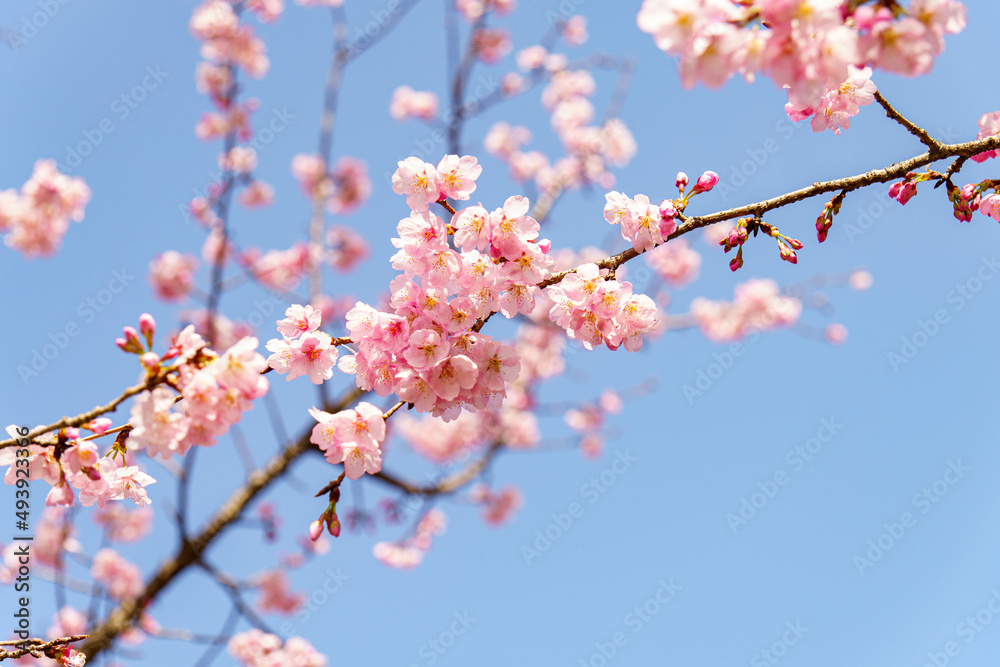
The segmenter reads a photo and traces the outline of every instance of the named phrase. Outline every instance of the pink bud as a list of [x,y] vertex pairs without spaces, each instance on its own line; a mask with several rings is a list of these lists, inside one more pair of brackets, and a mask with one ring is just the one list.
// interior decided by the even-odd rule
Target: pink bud
[[680,171],[677,175],[675,183],[677,188],[681,193],[685,189],[689,182],[689,179],[686,173]]
[[116,338],[115,343],[118,347],[124,351],[129,351],[125,348],[127,348],[127,341],[123,338]]
[[795,250],[800,250],[804,247],[801,241],[791,238],[786,238],[788,244]]
[[781,259],[790,263],[795,264],[797,263],[797,256],[795,252],[781,241],[778,241],[779,251]]
[[734,272],[743,266],[743,260],[741,254],[737,254],[737,256],[732,259],[729,264],[730,269]]
[[320,520],[316,520],[311,522],[309,526],[309,535],[311,541],[315,541],[319,538],[322,533],[323,529],[323,525]]
[[83,427],[93,432],[99,434],[106,432],[112,425],[112,419],[105,417],[100,417],[92,420]]
[[328,524],[329,533],[334,537],[339,537],[341,530],[341,525],[338,519],[335,514],[332,520]]
[[156,325],[155,320],[150,314],[145,313],[140,316],[139,321],[140,331],[146,339],[148,347],[152,348],[153,344],[153,338],[155,334]]
[[828,343],[835,345],[839,345],[845,342],[848,336],[847,328],[837,322],[828,326],[825,332],[825,337]]
[[550,239],[541,239],[536,242],[537,247],[544,253],[542,254],[547,254],[550,252],[552,243]]
[[706,192],[712,190],[719,181],[719,175],[711,171],[707,171],[700,176],[692,192]]
[[140,356],[140,361],[143,366],[148,369],[151,370],[158,368],[161,360],[159,355],[154,352],[148,352]]
[[917,192],[917,187],[915,183],[904,181],[895,183],[889,188],[889,196],[897,200],[900,204],[905,205]]
[[72,506],[74,499],[73,489],[67,484],[52,487],[47,496],[45,502],[45,506]]
[[660,203],[660,213],[662,218],[667,219],[674,219],[677,215],[677,209],[672,200],[666,199]]
[[138,333],[135,328],[129,326],[123,327],[123,334],[126,339],[130,342],[134,341],[135,343],[139,343]]

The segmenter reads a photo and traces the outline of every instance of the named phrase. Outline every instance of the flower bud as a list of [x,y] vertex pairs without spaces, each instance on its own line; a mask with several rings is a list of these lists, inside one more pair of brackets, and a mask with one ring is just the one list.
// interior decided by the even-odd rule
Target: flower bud
[[663,219],[674,219],[677,215],[677,210],[673,200],[665,199],[660,203],[660,214]]
[[156,324],[154,319],[149,313],[143,313],[139,319],[139,324],[140,330],[147,342],[148,347],[151,349],[153,346],[153,339],[155,334]]
[[682,172],[678,172],[675,183],[675,185],[682,194],[689,182],[689,179],[686,173]]
[[719,182],[719,175],[712,171],[707,171],[701,175],[691,193],[708,192]]
[[322,533],[323,529],[323,525],[320,520],[316,520],[311,522],[309,526],[309,532],[310,540],[315,542],[319,538]]
[[790,263],[795,264],[797,263],[797,256],[795,252],[784,243],[782,241],[778,241],[779,251],[781,259]]
[[153,370],[158,368],[161,360],[159,355],[154,352],[148,352],[141,355],[140,360],[141,364],[148,370]]

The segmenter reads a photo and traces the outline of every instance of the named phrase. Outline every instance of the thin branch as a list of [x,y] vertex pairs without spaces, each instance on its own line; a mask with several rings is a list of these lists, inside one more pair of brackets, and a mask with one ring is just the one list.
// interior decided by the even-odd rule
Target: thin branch
[[[164,380],[160,377],[150,377],[142,382],[127,389],[120,395],[105,405],[96,407],[91,410],[84,412],[72,417],[65,417],[49,425],[37,427],[29,431],[26,436],[0,441],[0,449],[16,446],[24,439],[30,441],[44,434],[61,429],[81,426],[104,414],[114,411],[118,405],[129,398],[155,386]],[[45,446],[45,443],[32,443],[33,444]]]
[[[139,617],[146,605],[151,602],[179,575],[198,560],[208,546],[240,517],[247,506],[262,492],[289,469],[292,463],[305,453],[316,447],[309,440],[308,430],[298,441],[285,448],[265,466],[251,475],[247,484],[234,492],[196,536],[183,545],[175,555],[162,564],[153,576],[147,582],[140,596],[123,600],[92,633],[80,649],[90,660],[109,647],[117,636],[129,629]],[[336,412],[345,408],[364,395],[365,391],[354,388],[333,405],[325,406],[326,411]]]
[[891,105],[882,95],[879,91],[875,91],[875,100],[882,106],[885,111],[887,116],[901,125],[928,147],[931,155],[942,152],[946,147],[936,140],[925,130],[903,116],[891,106]]
[[[942,144],[941,154],[926,153],[881,169],[873,170],[860,175],[823,182],[817,182],[812,185],[777,197],[711,214],[687,218],[664,242],[671,240],[700,228],[719,222],[745,216],[759,217],[768,211],[783,207],[797,202],[831,192],[842,190],[849,192],[878,183],[885,183],[904,177],[907,173],[946,158],[959,156],[970,157],[985,151],[1000,148],[1000,134],[978,140],[957,144]],[[641,254],[631,248],[596,263],[601,268],[614,269]],[[560,282],[565,276],[575,272],[576,268],[560,272],[537,284],[541,288]]]

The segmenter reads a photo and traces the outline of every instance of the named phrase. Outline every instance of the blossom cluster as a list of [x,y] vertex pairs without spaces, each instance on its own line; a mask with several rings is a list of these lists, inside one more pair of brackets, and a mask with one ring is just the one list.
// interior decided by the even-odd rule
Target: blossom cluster
[[386,565],[400,569],[411,569],[419,565],[427,551],[431,548],[435,536],[443,535],[447,526],[447,516],[438,509],[431,509],[421,518],[416,527],[413,536],[399,542],[377,542],[372,550],[375,558]]
[[[148,455],[169,459],[175,454],[183,455],[193,446],[210,446],[234,424],[241,420],[243,412],[251,409],[253,400],[266,394],[269,383],[260,373],[268,366],[264,357],[257,352],[258,340],[253,337],[242,338],[220,356],[212,351],[190,325],[174,337],[172,346],[161,360],[153,351],[142,355],[143,365],[152,372],[168,372],[171,378],[171,385],[179,391],[182,398],[178,412],[174,412],[175,393],[161,385],[141,393],[133,403],[131,414],[133,427],[128,442],[131,449],[146,449]],[[177,363],[167,369],[161,368],[161,362],[177,358]]]
[[256,608],[260,611],[266,613],[275,613],[289,615],[296,613],[305,603],[307,594],[300,592],[291,592],[287,575],[280,569],[273,569],[265,572],[255,578],[255,583],[260,595],[256,603]]
[[591,403],[585,403],[567,410],[564,416],[566,424],[572,429],[581,434],[580,446],[582,454],[589,458],[598,458],[603,451],[604,437],[601,432],[607,415],[620,413],[623,407],[622,398],[613,389],[607,389],[601,393],[598,401]]
[[[41,436],[28,445],[28,481],[42,479],[52,487],[46,497],[46,506],[72,505],[77,491],[82,505],[90,506],[95,503],[103,507],[107,501],[129,499],[141,506],[151,503],[144,488],[156,481],[136,466],[102,457],[95,442],[81,438],[80,429],[69,428],[60,433]],[[14,485],[16,481],[14,448],[0,449],[0,466],[9,466],[4,478],[5,484]],[[13,437],[18,437],[12,426],[6,430]],[[90,424],[99,433],[107,429]]]
[[[869,66],[905,76],[925,75],[944,48],[944,35],[959,33],[966,25],[966,6],[955,0],[911,0],[908,6],[865,1],[845,3],[840,0],[702,0],[696,3],[685,0],[644,0],[636,21],[641,31],[651,34],[658,48],[679,57],[680,77],[687,88],[699,82],[716,89],[737,73],[752,82],[759,72],[771,78],[777,86],[788,90],[788,101],[794,109],[824,110],[824,96],[852,82],[852,65]],[[830,122],[821,118],[819,124]]]
[[340,158],[332,169],[328,169],[323,159],[315,155],[300,154],[293,158],[291,169],[303,192],[312,201],[318,199],[323,200],[331,213],[345,215],[355,211],[367,201],[371,193],[371,183],[366,163],[359,159],[347,156]]
[[245,667],[280,667],[284,666],[307,667],[326,667],[328,660],[307,641],[300,637],[290,637],[284,642],[277,636],[266,633],[259,629],[254,628],[245,632],[234,635],[229,641],[227,646],[229,653]]
[[390,105],[390,115],[396,120],[402,121],[414,118],[426,121],[432,120],[437,116],[439,104],[438,96],[434,93],[429,91],[416,91],[408,86],[400,86],[394,91]]
[[876,86],[871,80],[872,72],[871,68],[860,69],[850,64],[848,79],[836,88],[829,91],[824,95],[818,105],[797,108],[789,102],[785,107],[787,115],[795,122],[812,116],[811,126],[814,132],[820,132],[829,128],[836,134],[850,127],[850,118],[858,115],[861,107],[870,104],[875,100]]
[[16,190],[0,190],[0,232],[6,232],[5,244],[16,249],[28,258],[51,255],[58,249],[71,220],[78,222],[83,220],[85,208],[91,197],[91,191],[82,179],[61,174],[53,160],[40,160],[35,163],[33,175],[22,187],[19,194]]
[[270,340],[265,347],[273,354],[267,359],[268,366],[281,374],[286,374],[289,381],[304,375],[308,376],[312,383],[319,384],[331,378],[338,354],[330,336],[319,329],[322,320],[321,312],[310,305],[293,305],[287,309],[285,318],[277,322],[279,332],[284,338]]
[[717,301],[697,297],[691,304],[691,314],[696,324],[708,339],[719,343],[737,341],[748,335],[795,325],[803,309],[801,301],[796,298],[782,294],[777,284],[770,279],[752,279],[735,287],[733,302]]
[[482,513],[484,521],[491,526],[499,526],[509,521],[515,512],[524,505],[523,496],[515,486],[508,486],[500,491],[494,491],[485,485],[481,484],[470,490],[470,499],[473,503],[482,505]]
[[380,445],[385,437],[385,419],[381,410],[368,402],[361,402],[353,409],[345,410],[332,414],[313,408],[309,412],[317,422],[311,434],[310,441],[317,445],[324,453],[326,460],[331,463],[343,463],[346,475],[351,479],[357,479],[366,473],[372,474],[380,471],[382,463]]
[[602,345],[614,350],[623,344],[627,351],[638,351],[643,345],[643,334],[652,330],[657,322],[657,305],[646,295],[633,293],[632,285],[629,281],[620,282],[610,277],[608,270],[599,268],[596,264],[588,263],[579,267],[576,272],[566,276],[560,283],[547,287],[548,296],[556,303],[548,315],[554,322],[567,331],[569,337],[578,340],[588,349]]

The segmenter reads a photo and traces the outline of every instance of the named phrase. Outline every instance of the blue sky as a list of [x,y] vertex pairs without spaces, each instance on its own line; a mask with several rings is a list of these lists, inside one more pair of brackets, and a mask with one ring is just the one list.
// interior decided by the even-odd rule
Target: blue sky
[[[503,455],[491,470],[496,485],[519,484],[527,505],[500,530],[484,526],[476,510],[444,500],[451,524],[416,571],[387,570],[370,556],[374,541],[398,537],[399,528],[341,536],[330,552],[291,576],[295,587],[312,595],[314,609],[292,626],[338,664],[416,665],[599,664],[618,639],[610,664],[900,665],[984,665],[1000,651],[1000,621],[987,606],[1000,587],[998,475],[995,337],[1000,280],[995,280],[1000,231],[987,217],[956,223],[943,192],[925,190],[906,206],[886,206],[883,188],[849,195],[826,244],[816,246],[812,230],[821,200],[778,211],[768,220],[807,243],[796,267],[780,262],[771,244],[751,243],[743,270],[732,275],[720,250],[697,243],[704,261],[700,280],[671,294],[679,312],[696,296],[729,297],[736,283],[758,275],[787,284],[863,266],[876,277],[872,290],[829,289],[830,306],[803,314],[805,324],[844,323],[851,337],[839,348],[788,330],[762,336],[691,402],[682,393],[726,351],[693,331],[668,334],[638,354],[573,351],[567,357],[572,372],[545,389],[543,401],[589,400],[607,386],[626,387],[655,376],[659,387],[613,418],[605,456],[593,462],[564,447],[567,430],[558,417],[542,419],[546,444],[537,452]],[[5,321],[0,385],[5,423],[42,423],[105,402],[138,377],[134,361],[117,351],[112,340],[145,310],[170,329],[180,309],[154,302],[146,277],[149,260],[164,249],[198,253],[204,232],[180,216],[179,208],[210,179],[219,145],[198,143],[192,127],[208,103],[193,90],[198,47],[186,30],[192,3],[119,3],[63,3],[18,53],[0,49],[0,75],[5,91],[0,139],[0,188],[20,187],[38,158],[58,159],[107,119],[114,127],[72,173],[84,177],[95,193],[83,223],[72,227],[54,259],[27,261],[8,249],[0,263]],[[623,113],[640,146],[636,159],[617,173],[619,190],[668,197],[676,171],[716,170],[731,189],[699,197],[688,212],[708,212],[776,195],[819,180],[865,172],[923,152],[918,141],[869,106],[840,137],[786,125],[782,92],[765,79],[752,86],[734,80],[721,91],[681,90],[674,65],[634,24],[638,3],[576,2],[589,21],[590,42],[570,57],[598,50],[635,57],[639,64]],[[372,257],[355,275],[327,277],[334,290],[372,301],[391,279],[389,237],[406,206],[382,177],[429,138],[425,126],[392,122],[387,109],[395,86],[445,91],[442,3],[423,0],[385,41],[346,71],[333,153],[364,158],[373,176],[373,199],[348,221],[372,243]],[[274,185],[279,199],[270,210],[237,213],[232,222],[242,245],[288,248],[307,228],[309,208],[288,171],[293,155],[314,150],[331,37],[327,13],[292,5],[278,24],[262,27],[273,69],[247,89],[262,101],[257,124],[279,113],[290,121],[261,154],[260,176]],[[974,139],[979,115],[998,109],[993,76],[1000,5],[969,1],[970,28],[949,41],[931,75],[913,80],[877,73],[876,84],[897,109],[945,141]],[[269,545],[252,528],[236,527],[210,550],[209,560],[242,577],[269,566],[322,507],[310,496],[332,476],[319,457],[305,460],[268,496],[287,518],[280,545]],[[463,141],[485,164],[477,195],[491,208],[521,190],[480,146],[484,130],[498,120],[529,124],[542,148],[556,145],[535,94],[470,122]],[[162,625],[211,632],[221,626],[229,605],[219,589],[194,572],[172,584],[153,610]],[[580,247],[609,241],[601,191],[560,201],[546,232],[556,246]],[[199,456],[193,519],[206,518],[240,481],[241,469],[229,438]],[[122,551],[149,571],[174,547],[170,475],[158,470],[156,535]],[[537,42],[558,2],[523,3],[515,14],[498,22],[514,31],[516,49]],[[274,390],[291,433],[304,429],[315,394],[300,383],[275,382]],[[202,648],[159,640],[138,648],[134,665],[192,664]],[[22,381],[17,368],[72,322],[81,330],[37,376]],[[261,405],[242,424],[258,464],[277,449]],[[45,2],[8,0],[0,11],[0,24],[19,30]],[[262,293],[249,287],[224,298],[226,313],[240,319],[261,308]],[[735,531],[726,519],[762,489],[773,496]],[[351,29],[375,19],[384,2],[347,1]],[[151,68],[160,78],[133,110],[116,101],[148,79]],[[118,271],[126,286],[90,317],[87,299],[99,299]],[[477,67],[473,79],[487,87],[514,66],[510,57],[498,68]],[[55,609],[50,589],[33,600],[39,631]],[[400,448],[392,466],[419,478],[428,471]],[[774,142],[778,147],[758,171],[740,166]],[[547,532],[558,537],[526,563],[525,550]],[[962,183],[994,176],[989,164],[968,169]],[[599,74],[598,109],[610,96],[613,77]],[[888,354],[902,354],[908,340],[915,354],[894,369]],[[80,539],[93,551],[98,538],[83,519]],[[369,482],[363,490],[369,507],[383,491]],[[882,540],[870,567],[856,561]],[[807,462],[795,449],[822,445]]]

